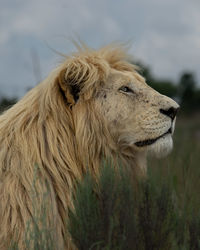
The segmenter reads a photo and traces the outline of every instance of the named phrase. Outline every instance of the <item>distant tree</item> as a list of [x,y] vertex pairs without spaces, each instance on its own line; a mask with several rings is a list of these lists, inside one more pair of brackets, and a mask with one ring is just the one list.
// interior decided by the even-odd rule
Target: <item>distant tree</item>
[[17,99],[15,98],[11,98],[3,97],[0,101],[0,113],[1,113],[9,108],[14,105],[17,101]]
[[184,72],[181,76],[178,84],[179,90],[178,94],[180,98],[180,103],[182,107],[183,110],[187,112],[196,110],[197,106],[196,107],[196,102],[197,96],[195,95],[199,95],[196,93],[197,89],[197,85],[195,77],[192,72]]
[[197,89],[195,92],[195,104],[196,110],[197,108],[200,112],[200,89]]
[[160,93],[162,94],[170,97],[173,98],[177,96],[177,86],[174,84],[169,80],[155,80],[152,82],[148,83],[149,85]]

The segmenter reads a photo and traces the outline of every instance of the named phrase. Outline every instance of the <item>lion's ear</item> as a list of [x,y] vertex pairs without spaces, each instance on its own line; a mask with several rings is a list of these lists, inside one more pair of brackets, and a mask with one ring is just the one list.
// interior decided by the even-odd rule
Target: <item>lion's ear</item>
[[68,104],[71,106],[76,103],[79,97],[80,88],[78,84],[74,83],[72,79],[70,79],[66,78],[66,69],[63,69],[60,73],[58,77],[58,79],[59,85],[62,91],[63,92]]
[[90,63],[86,62],[86,60],[82,60],[78,58],[71,58],[73,59],[69,60],[67,64],[65,69],[60,72],[59,77],[59,82],[60,86],[64,93],[69,103],[72,104],[76,103],[79,98],[80,93],[82,89],[86,86],[89,87],[89,85],[98,78],[96,76],[98,71],[96,67]]

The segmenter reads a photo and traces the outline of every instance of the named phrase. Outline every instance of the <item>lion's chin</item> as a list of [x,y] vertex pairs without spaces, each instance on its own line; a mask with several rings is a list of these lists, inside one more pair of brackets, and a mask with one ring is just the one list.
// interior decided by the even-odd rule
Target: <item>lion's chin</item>
[[168,155],[171,151],[173,147],[173,142],[171,134],[166,134],[166,135],[157,140],[156,142],[152,144],[147,147],[147,151],[152,155],[157,157],[158,158],[164,157],[164,156]]

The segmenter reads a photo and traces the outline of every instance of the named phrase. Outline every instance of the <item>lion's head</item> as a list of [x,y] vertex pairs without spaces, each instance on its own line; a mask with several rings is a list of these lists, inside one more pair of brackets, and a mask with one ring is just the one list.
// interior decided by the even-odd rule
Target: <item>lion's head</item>
[[[42,207],[43,195],[46,189],[45,185],[48,183],[49,190],[48,203],[48,215],[49,225],[55,228],[56,234],[54,235],[61,246],[65,245],[68,250],[70,243],[66,238],[66,214],[71,202],[71,194],[74,183],[89,168],[93,174],[97,174],[104,158],[112,159],[115,163],[121,160],[134,172],[138,173],[146,170],[146,151],[154,151],[159,155],[164,152],[169,152],[172,147],[172,137],[178,104],[168,97],[161,95],[146,84],[144,79],[137,71],[136,67],[129,62],[127,53],[120,47],[114,46],[109,46],[97,51],[83,47],[69,57],[40,84],[34,88],[20,101],[0,117],[0,220],[2,226],[0,230],[0,249],[8,249],[8,244],[14,238],[23,249],[26,225],[34,216],[30,191],[34,182],[34,188],[37,194],[37,206]],[[35,183],[35,165],[39,170],[39,180]]]
[[155,152],[157,156],[168,153],[172,148],[172,137],[174,130],[176,115],[179,105],[174,101],[166,96],[160,94],[147,85],[144,78],[134,70],[121,72],[112,68],[103,86],[98,89],[97,97],[95,100],[95,105],[108,125],[112,135],[117,143],[128,147],[132,147],[134,151],[150,151]]
[[[73,112],[77,114],[82,107],[89,103],[91,108],[87,113],[94,112],[96,117],[95,127],[101,127],[106,128],[109,133],[109,141],[105,142],[108,146],[111,139],[114,143],[119,153],[124,155],[128,152],[129,157],[132,153],[133,158],[137,158],[137,154],[143,157],[147,151],[154,153],[158,156],[165,155],[171,150],[173,145],[172,138],[174,130],[176,115],[179,105],[174,101],[166,96],[160,94],[147,85],[144,78],[138,72],[137,67],[128,62],[128,55],[122,49],[115,47],[107,47],[98,51],[88,50],[88,49],[80,51],[68,60],[63,76],[63,81],[60,81],[62,88],[70,100],[72,100],[71,107]],[[98,137],[104,136],[98,134]],[[99,144],[101,140],[99,137]],[[99,133],[100,130],[95,132]]]

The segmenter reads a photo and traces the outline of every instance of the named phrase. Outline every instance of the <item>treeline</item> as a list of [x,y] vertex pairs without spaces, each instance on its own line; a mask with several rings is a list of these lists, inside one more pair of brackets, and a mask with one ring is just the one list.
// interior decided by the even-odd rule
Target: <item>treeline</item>
[[0,98],[0,113],[1,113],[11,107],[17,102],[17,98],[13,98],[4,97]]
[[170,80],[164,80],[155,78],[152,74],[149,68],[140,63],[138,63],[139,67],[141,68],[141,72],[144,77],[145,77],[148,84],[156,90],[162,94],[166,95],[176,100],[181,106],[181,112],[187,114],[196,112],[200,112],[200,86],[197,81],[195,77],[194,73],[190,72],[191,71],[186,71],[181,74],[177,83],[175,83]]
[[[181,106],[181,112],[185,114],[191,114],[196,112],[200,112],[200,87],[199,87],[196,79],[194,74],[191,72],[187,71],[182,73],[177,83],[175,83],[170,80],[157,79],[157,78],[153,76],[149,68],[140,63],[136,63],[140,66],[142,75],[146,78],[147,83],[156,90],[162,94],[166,95],[176,100]],[[11,98],[3,97],[1,98],[0,99],[0,112],[2,112],[17,102],[17,98]]]

